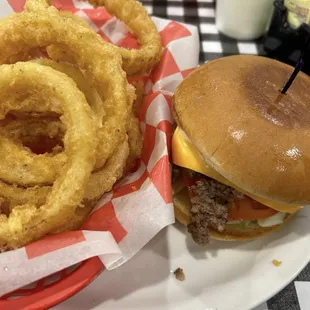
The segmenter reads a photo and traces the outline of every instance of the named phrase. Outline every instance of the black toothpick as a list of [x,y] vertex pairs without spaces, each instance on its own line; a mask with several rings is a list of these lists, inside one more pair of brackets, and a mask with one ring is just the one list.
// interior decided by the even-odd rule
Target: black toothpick
[[300,59],[297,63],[294,70],[289,79],[286,83],[281,92],[281,94],[285,94],[293,82],[299,72],[302,68],[304,64],[303,58],[300,58]]
[[310,28],[308,24],[302,23],[298,31],[301,38],[305,38],[303,44],[302,52],[300,56],[300,58],[296,65],[294,70],[289,79],[286,83],[281,92],[281,94],[285,94],[302,68],[304,64],[304,62],[308,60],[306,56],[308,55],[310,48],[309,44],[310,34]]

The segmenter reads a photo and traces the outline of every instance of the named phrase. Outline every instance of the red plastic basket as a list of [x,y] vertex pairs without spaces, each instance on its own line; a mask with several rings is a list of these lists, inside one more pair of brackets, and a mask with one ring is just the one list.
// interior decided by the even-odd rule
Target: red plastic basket
[[0,309],[29,310],[41,310],[49,308],[56,305],[72,296],[88,285],[92,281],[103,271],[104,265],[97,256],[82,263],[72,271],[72,267],[58,273],[36,282],[35,287],[31,286],[31,288],[23,288],[4,296],[0,300]]
[[[81,263],[73,269],[70,267],[38,281],[32,284],[0,297],[0,309],[29,310],[41,310],[49,308],[58,304],[79,292],[91,282],[104,270],[104,266],[98,257],[94,257]],[[124,38],[119,41],[118,45],[129,48],[139,48],[136,38],[129,33]],[[16,0],[12,1],[8,0],[15,12],[19,12],[23,10],[25,0]],[[98,10],[100,19],[102,24],[109,20],[112,17],[102,9]],[[59,9],[62,10],[62,0],[55,0],[51,2]],[[138,79],[145,83],[145,77],[139,77]],[[96,10],[86,10],[90,14]],[[100,31],[99,32],[105,39],[109,41]]]

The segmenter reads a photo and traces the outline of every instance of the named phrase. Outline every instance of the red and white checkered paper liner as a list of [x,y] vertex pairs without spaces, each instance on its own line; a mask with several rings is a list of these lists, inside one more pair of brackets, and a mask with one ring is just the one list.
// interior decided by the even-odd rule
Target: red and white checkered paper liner
[[[81,231],[68,232],[47,237],[20,249],[0,254],[0,296],[92,257],[98,256],[107,269],[113,269],[124,263],[134,255],[164,227],[174,222],[170,176],[169,152],[172,129],[172,120],[170,99],[179,83],[198,65],[199,45],[198,33],[195,27],[153,17],[153,19],[160,33],[164,49],[162,58],[160,63],[148,77],[143,77],[145,84],[145,99],[139,115],[144,136],[144,145],[139,168],[116,185],[112,193],[106,194],[86,221]],[[94,29],[106,40],[120,46],[131,48],[139,48],[134,36],[130,34],[123,23],[113,18],[102,8],[93,9],[89,4],[72,0],[55,0],[51,2],[60,10],[67,10],[87,20]],[[13,12],[22,12],[25,0],[0,0],[0,17],[4,17]]]

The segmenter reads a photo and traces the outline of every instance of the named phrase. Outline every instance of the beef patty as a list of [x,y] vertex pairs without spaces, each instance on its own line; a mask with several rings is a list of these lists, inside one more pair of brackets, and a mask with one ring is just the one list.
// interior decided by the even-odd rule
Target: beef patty
[[192,206],[191,210],[192,218],[192,222],[187,226],[189,232],[196,243],[203,245],[210,242],[210,236],[208,226],[220,232],[224,231],[228,216],[228,203],[232,201],[241,199],[245,196],[240,192],[213,179],[208,178],[206,179],[202,179],[196,182],[191,188],[194,195],[191,199]]

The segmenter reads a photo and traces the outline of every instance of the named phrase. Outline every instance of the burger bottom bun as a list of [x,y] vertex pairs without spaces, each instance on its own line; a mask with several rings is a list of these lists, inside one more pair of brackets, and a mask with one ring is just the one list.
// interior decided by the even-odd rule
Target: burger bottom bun
[[[283,224],[269,227],[262,227],[255,223],[251,223],[246,227],[242,227],[239,225],[226,225],[224,231],[220,232],[210,228],[210,234],[213,239],[225,241],[243,241],[255,239],[260,238],[273,232],[277,230],[290,220],[294,214],[288,214],[285,218]],[[183,189],[183,190],[173,196],[174,210],[176,219],[181,223],[186,226],[191,223],[191,205],[190,200],[187,194],[187,189]]]

